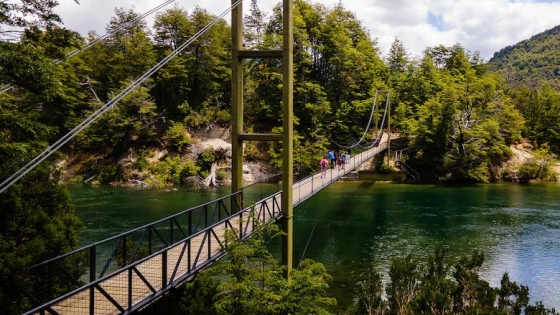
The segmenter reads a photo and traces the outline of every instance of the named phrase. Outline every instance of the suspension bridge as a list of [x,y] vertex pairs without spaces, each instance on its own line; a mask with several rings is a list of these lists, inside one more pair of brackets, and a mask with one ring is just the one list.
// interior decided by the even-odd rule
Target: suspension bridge
[[[232,12],[232,194],[90,245],[30,267],[29,272],[36,288],[34,296],[28,296],[35,307],[24,314],[42,314],[60,315],[69,314],[129,314],[141,309],[170,290],[189,280],[197,273],[225,255],[228,242],[227,232],[242,240],[251,236],[257,223],[268,223],[281,221],[284,230],[282,263],[287,266],[286,277],[292,265],[293,208],[302,203],[386,149],[390,152],[391,134],[381,132],[368,144],[359,146],[364,151],[349,158],[344,169],[331,168],[324,177],[320,172],[294,182],[293,156],[293,1],[283,0],[283,50],[257,51],[243,49],[242,32],[243,18],[241,4],[243,0],[231,0],[231,6],[179,47],[68,133],[0,184],[0,194],[67,143],[74,137],[175,57],[227,14]],[[243,59],[283,58],[283,134],[251,134],[243,132]],[[255,202],[248,202],[242,198],[248,186],[243,186],[242,170],[243,160],[243,141],[263,141],[282,141],[283,173],[266,180],[283,183],[275,192]],[[377,91],[368,122],[361,139],[349,146],[337,145],[349,149],[354,148],[364,141],[371,125],[377,102]],[[390,131],[390,92],[387,95],[381,130],[386,120]],[[108,37],[111,33],[95,40],[78,50],[68,53],[70,57]],[[138,17],[140,19],[174,1],[170,0]],[[0,87],[0,93],[12,90],[11,86]],[[136,19],[116,29],[113,33],[136,21]]]
[[[282,218],[281,200],[283,191],[277,191],[254,203],[244,206],[236,203],[237,197],[243,194],[243,190],[128,232],[121,234],[31,267],[32,274],[54,280],[64,280],[79,287],[24,314],[50,314],[54,315],[77,314],[128,314],[142,308],[173,288],[187,281],[197,273],[225,255],[226,244],[225,231],[230,229],[238,239],[244,239],[250,236],[258,221],[265,223],[276,222]],[[323,179],[320,172],[295,182],[292,190],[294,207],[302,203],[387,148],[388,135],[384,134],[377,145],[349,159],[344,170],[336,168],[328,170],[326,175]],[[87,268],[80,279],[75,279],[66,269],[69,262],[75,261],[80,258]],[[43,289],[46,294],[51,289],[45,280]]]

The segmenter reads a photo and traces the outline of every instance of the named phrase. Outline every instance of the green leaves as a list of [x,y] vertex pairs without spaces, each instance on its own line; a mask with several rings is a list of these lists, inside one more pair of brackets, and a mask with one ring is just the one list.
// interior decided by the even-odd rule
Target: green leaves
[[[198,277],[192,285],[187,285],[187,295],[183,301],[183,308],[187,314],[201,314],[278,315],[330,314],[325,308],[336,305],[336,300],[324,296],[328,286],[327,281],[332,280],[323,265],[310,260],[303,260],[298,269],[294,269],[291,274],[292,282],[287,282],[284,276],[284,267],[280,266],[277,260],[267,249],[271,241],[282,234],[276,225],[262,225],[258,222],[252,237],[241,242],[233,230],[227,230],[226,235],[228,245],[226,262],[214,266],[203,275]],[[196,294],[197,299],[191,298]],[[199,288],[193,292],[192,288]],[[205,292],[204,296],[198,292]]]
[[383,299],[383,287],[380,275],[371,267],[361,276],[356,286],[357,293],[355,302],[347,311],[347,315],[395,314],[399,315],[412,314],[426,315],[477,314],[518,315],[524,310],[533,314],[557,314],[554,309],[547,309],[538,301],[534,306],[529,304],[529,288],[510,281],[508,274],[504,274],[499,288],[493,288],[484,280],[479,275],[481,267],[484,261],[484,255],[476,250],[469,256],[463,256],[453,266],[449,263],[445,248],[436,248],[433,254],[429,255],[427,263],[418,263],[410,254],[403,258],[397,258],[392,261],[389,272],[390,281],[386,287],[386,300]]
[[477,72],[467,54],[459,44],[452,47],[439,46],[428,50],[420,63],[412,64],[407,71],[404,83],[397,91],[400,102],[395,112],[396,123],[410,141],[415,158],[408,162],[419,168],[432,169],[432,176],[440,180],[483,182],[495,177],[494,168],[508,159],[511,153],[508,146],[520,137],[524,121],[522,115],[512,106],[512,101],[504,92],[505,86],[503,80],[493,73]]
[[534,36],[530,39],[522,41],[515,45],[506,47],[494,54],[493,58],[490,59],[489,65],[492,70],[496,70],[504,74],[508,81],[513,86],[524,85],[529,86],[534,88],[547,83],[557,90],[560,89],[560,81],[558,76],[560,61],[560,26],[557,26]]

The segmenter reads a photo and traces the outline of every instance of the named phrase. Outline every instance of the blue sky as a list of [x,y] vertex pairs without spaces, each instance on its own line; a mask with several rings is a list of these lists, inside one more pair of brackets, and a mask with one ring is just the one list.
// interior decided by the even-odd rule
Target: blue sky
[[[346,8],[354,12],[364,25],[378,41],[381,51],[385,54],[396,36],[405,44],[412,56],[421,54],[424,48],[440,44],[449,45],[460,43],[471,51],[478,50],[487,59],[500,49],[560,24],[560,1],[548,0],[341,0]],[[144,12],[165,1],[163,0],[80,0],[80,6],[69,0],[62,0],[58,10],[67,27],[77,30],[85,35],[88,30],[96,30],[99,34],[103,34],[105,25],[113,14],[114,7],[134,8],[139,12]],[[176,0],[177,4],[189,10],[198,5],[218,15],[229,5],[230,0]],[[280,0],[258,0],[259,6],[268,11]],[[314,0],[313,2],[333,6],[340,0]],[[244,0],[245,12],[251,1]]]
[[438,31],[443,32],[446,30],[445,25],[445,23],[441,14],[438,14],[428,10],[427,15],[428,23],[436,28]]

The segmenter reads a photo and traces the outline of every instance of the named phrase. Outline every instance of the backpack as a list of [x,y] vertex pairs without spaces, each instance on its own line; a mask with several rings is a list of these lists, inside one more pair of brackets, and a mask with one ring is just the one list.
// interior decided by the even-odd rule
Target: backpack
[[328,161],[326,159],[322,159],[320,162],[320,166],[326,166],[328,165]]

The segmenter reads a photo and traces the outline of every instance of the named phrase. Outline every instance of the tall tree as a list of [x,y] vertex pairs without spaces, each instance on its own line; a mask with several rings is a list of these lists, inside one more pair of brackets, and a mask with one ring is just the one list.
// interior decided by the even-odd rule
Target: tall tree
[[264,35],[267,19],[266,13],[261,10],[258,5],[257,0],[251,0],[250,8],[249,10],[250,14],[244,17],[245,30],[244,28],[245,44],[249,47],[258,47],[262,45],[264,41]]
[[[20,4],[1,1],[0,6],[0,57],[0,82],[13,84],[16,88],[15,92],[0,94],[0,180],[6,179],[45,148],[49,142],[57,138],[59,133],[72,124],[80,95],[79,87],[75,83],[72,70],[65,66],[55,66],[52,59],[63,57],[64,53],[76,45],[76,33],[59,27],[61,19],[52,12],[58,1],[24,1]],[[60,170],[48,159],[0,195],[0,285],[0,313],[5,314],[20,314],[43,299],[52,298],[60,290],[71,285],[66,279],[55,278],[50,286],[51,295],[43,289],[45,285],[36,274],[30,274],[27,267],[70,250],[77,244],[78,232],[83,226],[75,215],[67,190],[59,184]],[[80,274],[80,263],[74,261],[58,266],[75,276]],[[10,37],[11,27],[17,27],[18,37]]]
[[407,50],[401,40],[396,37],[391,46],[389,52],[389,54],[387,58],[388,68],[391,74],[404,73],[406,69],[407,65],[409,61],[409,58]]

